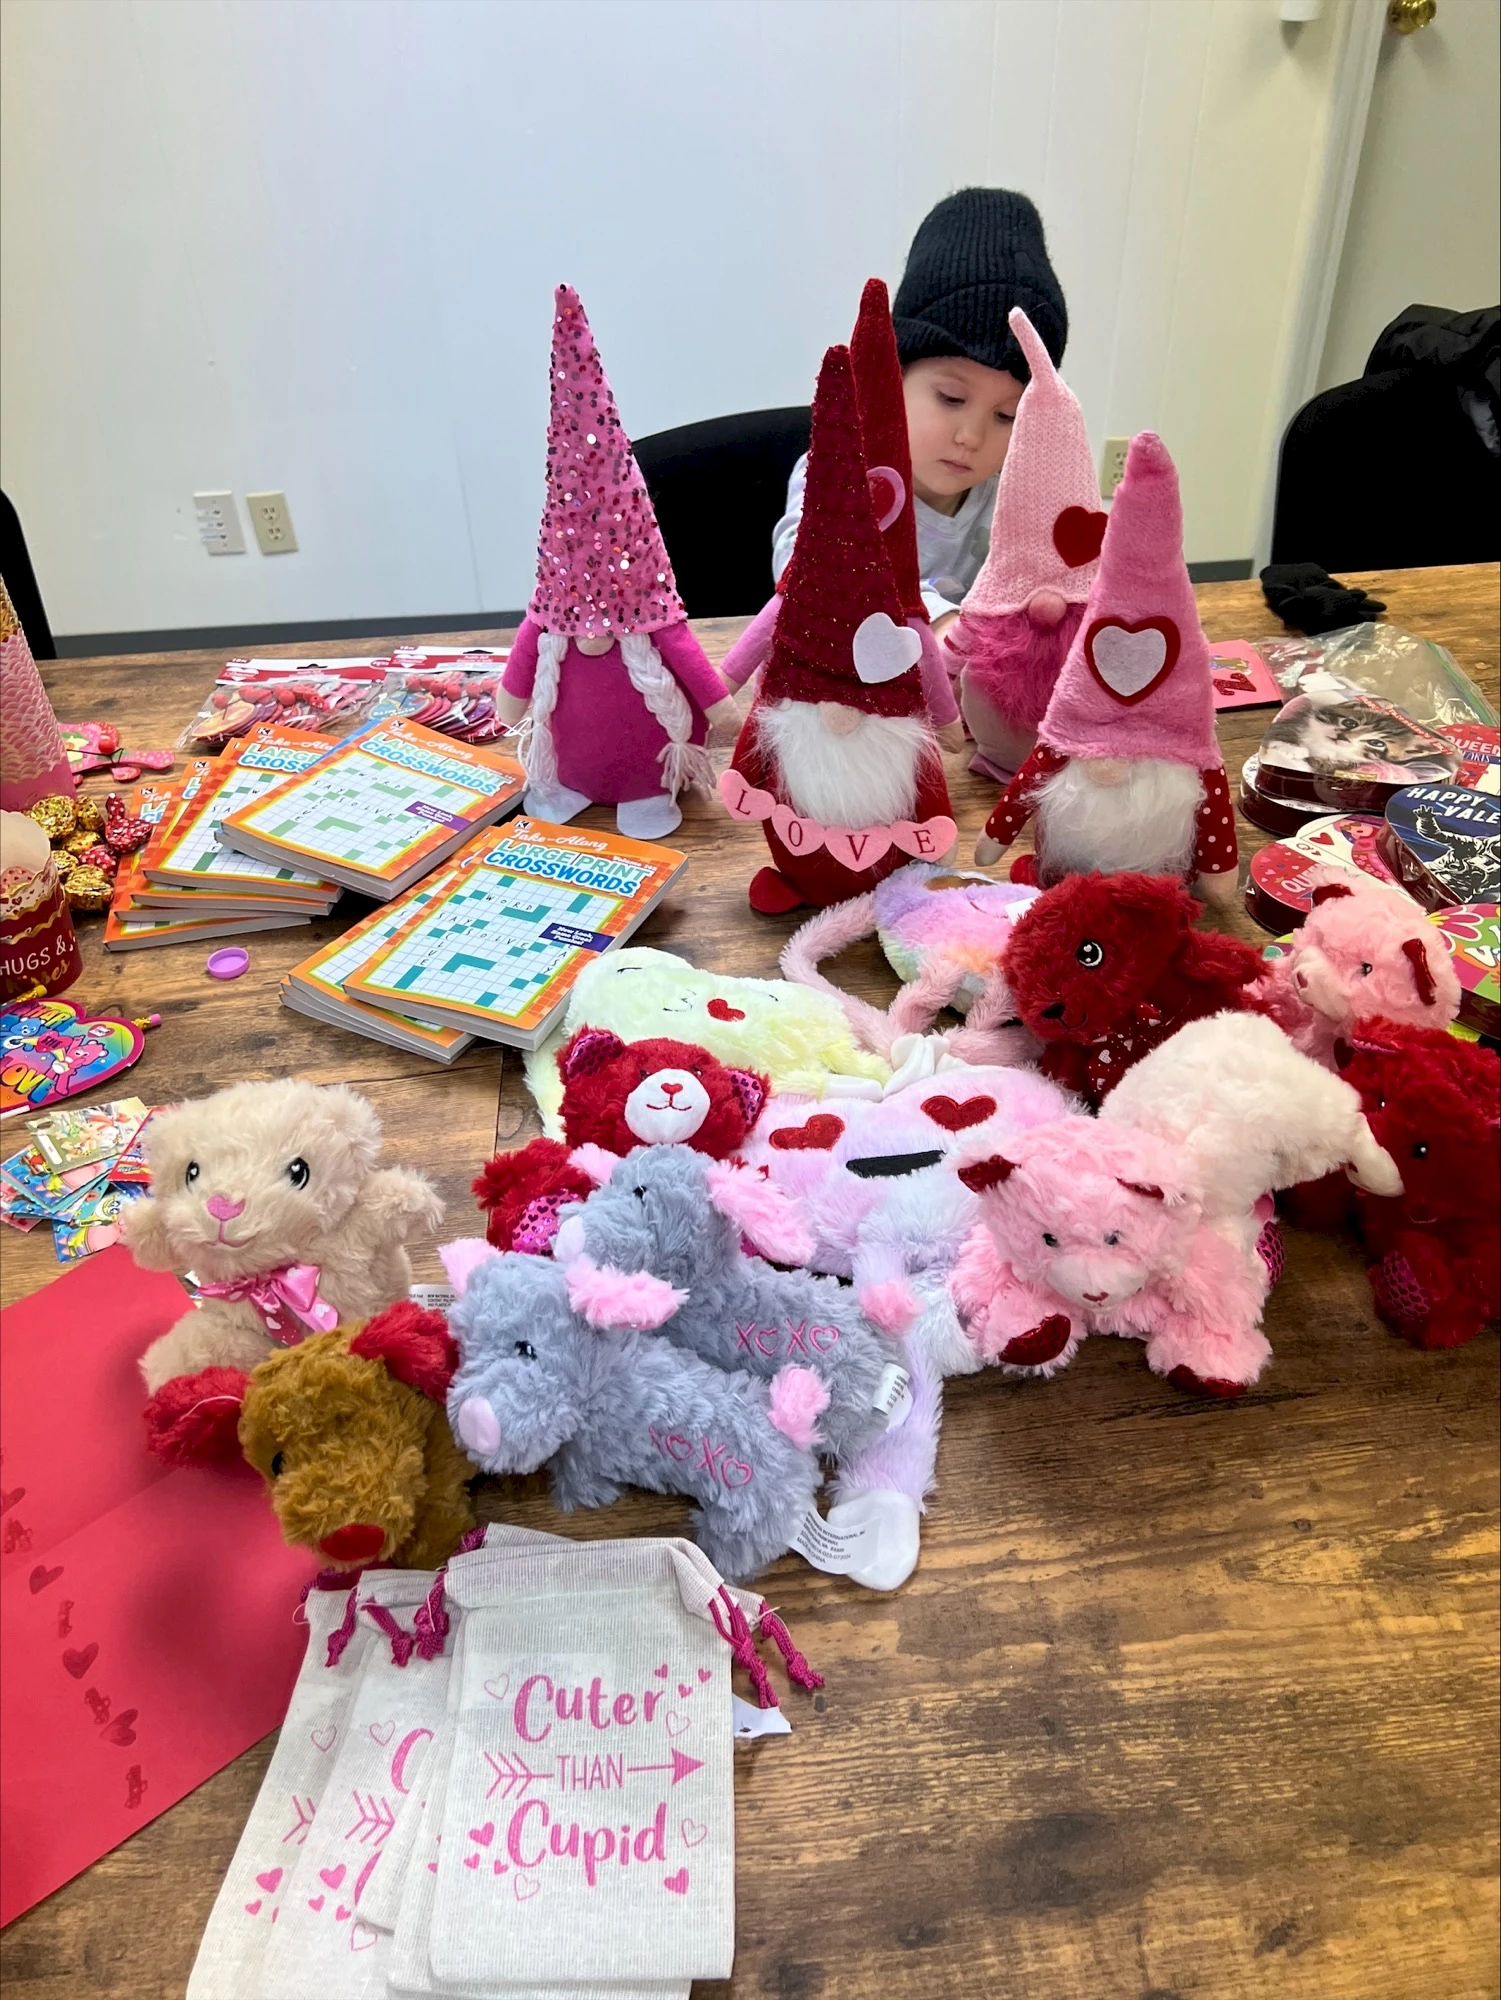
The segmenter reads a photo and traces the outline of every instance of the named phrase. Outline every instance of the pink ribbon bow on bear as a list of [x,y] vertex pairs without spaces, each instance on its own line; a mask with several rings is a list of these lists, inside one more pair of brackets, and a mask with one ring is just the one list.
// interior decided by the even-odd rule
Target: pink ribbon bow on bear
[[295,1345],[304,1337],[303,1330],[288,1327],[288,1310],[308,1331],[329,1332],[339,1324],[339,1313],[319,1293],[320,1268],[312,1263],[281,1266],[271,1271],[234,1280],[198,1285],[201,1296],[251,1304],[261,1317],[269,1336],[282,1345]]

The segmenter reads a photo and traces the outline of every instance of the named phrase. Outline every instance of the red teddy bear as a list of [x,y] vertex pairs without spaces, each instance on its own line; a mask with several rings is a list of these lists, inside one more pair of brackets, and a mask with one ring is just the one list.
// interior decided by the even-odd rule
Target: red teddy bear
[[486,1237],[497,1249],[545,1253],[556,1230],[558,1211],[592,1193],[608,1163],[599,1155],[623,1156],[642,1144],[685,1143],[717,1160],[737,1153],[771,1091],[768,1076],[728,1067],[702,1047],[662,1037],[626,1043],[610,1031],[584,1026],[559,1050],[557,1059],[564,1086],[561,1116],[567,1144],[540,1137],[517,1151],[498,1154],[485,1165],[472,1187],[487,1218]]
[[1043,1043],[1042,1073],[1097,1105],[1130,1066],[1189,1020],[1253,1004],[1252,988],[1264,977],[1265,964],[1255,949],[1234,939],[1193,929],[1199,906],[1178,883],[1164,876],[1092,873],[1067,878],[1038,897],[1014,923],[1002,967],[1018,1015]]
[[1402,1176],[1405,1193],[1391,1199],[1356,1193],[1356,1218],[1367,1252],[1376,1308],[1384,1321],[1416,1346],[1434,1348],[1463,1345],[1501,1313],[1501,1064],[1495,1051],[1439,1031],[1370,1018],[1357,1023],[1350,1042],[1335,1050],[1345,1077],[1360,1091],[1365,1114],[1378,1143],[1390,1153]]

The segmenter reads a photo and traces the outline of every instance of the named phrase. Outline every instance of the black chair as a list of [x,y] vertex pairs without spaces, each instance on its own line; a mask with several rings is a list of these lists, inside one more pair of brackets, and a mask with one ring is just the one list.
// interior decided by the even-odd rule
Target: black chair
[[634,441],[634,452],[650,493],[681,594],[689,616],[735,616],[757,612],[772,593],[771,534],[786,508],[786,487],[792,468],[808,447],[811,411],[806,406],[741,413],[677,428]]
[[1432,368],[1385,369],[1316,395],[1291,421],[1281,447],[1271,562],[1313,562],[1331,573],[1491,561],[1501,557],[1501,461],[1486,449],[1449,376]]
[[34,658],[51,660],[57,657],[56,648],[45,613],[18,515],[9,498],[0,491],[0,573]]

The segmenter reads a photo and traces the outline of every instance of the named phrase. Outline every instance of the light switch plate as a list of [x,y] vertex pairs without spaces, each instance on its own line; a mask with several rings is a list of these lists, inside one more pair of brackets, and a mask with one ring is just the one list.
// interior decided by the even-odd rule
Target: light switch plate
[[1103,446],[1100,471],[1100,489],[1102,498],[1110,500],[1123,478],[1130,442],[1128,437],[1106,438]]
[[261,492],[246,494],[246,504],[260,551],[266,555],[296,552],[298,545],[285,494],[280,492]]

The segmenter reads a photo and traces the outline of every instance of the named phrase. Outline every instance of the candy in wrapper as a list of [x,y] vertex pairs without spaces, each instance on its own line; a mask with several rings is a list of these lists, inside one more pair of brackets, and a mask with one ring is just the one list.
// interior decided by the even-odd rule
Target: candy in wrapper
[[78,853],[77,866],[97,868],[113,881],[118,868],[120,857],[106,844],[94,839],[92,844]]
[[57,842],[73,832],[77,819],[77,807],[74,799],[60,794],[53,794],[35,802],[29,809],[28,815],[40,826],[50,841]]
[[96,835],[102,834],[105,826],[105,813],[101,801],[94,797],[79,797],[76,802],[76,825],[79,830],[85,830]]
[[71,909],[88,913],[102,912],[109,904],[113,891],[112,882],[101,868],[76,865],[68,871],[63,883],[64,894]]
[[[98,835],[88,829],[76,828],[57,844],[60,854],[79,858],[97,843]],[[65,867],[70,864],[60,859],[59,865]]]

